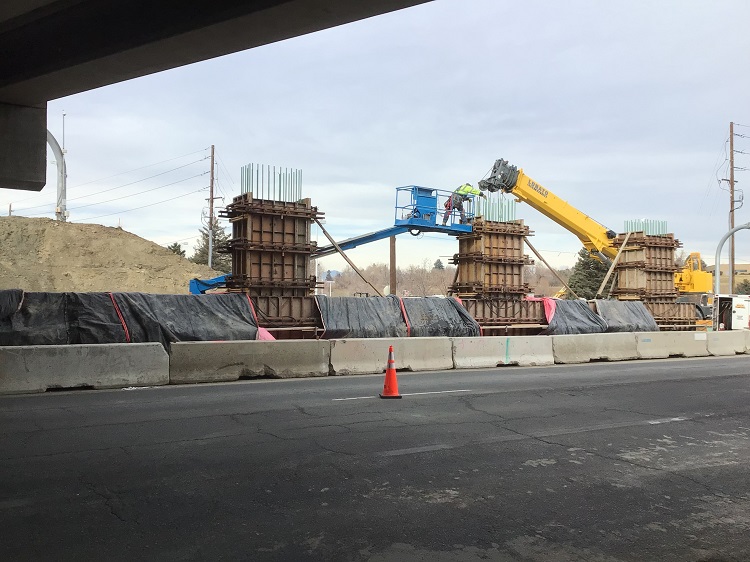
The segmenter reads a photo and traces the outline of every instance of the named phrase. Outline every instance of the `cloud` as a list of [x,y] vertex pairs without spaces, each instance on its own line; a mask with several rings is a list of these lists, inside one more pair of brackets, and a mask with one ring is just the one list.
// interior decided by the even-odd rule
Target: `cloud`
[[[590,1],[509,3],[486,0],[444,0],[65,98],[49,103],[49,128],[61,140],[62,110],[66,112],[66,142],[69,178],[70,196],[100,193],[80,202],[103,202],[98,206],[70,211],[73,221],[110,214],[95,221],[123,227],[162,244],[197,236],[207,205],[207,193],[190,193],[208,185],[204,176],[163,188],[159,186],[209,169],[204,161],[170,172],[174,167],[206,156],[208,146],[215,144],[220,165],[219,184],[226,202],[239,193],[239,167],[251,162],[303,169],[303,192],[327,215],[326,227],[338,240],[392,225],[396,186],[415,184],[447,189],[482,178],[497,157],[507,158],[552,192],[610,228],[620,231],[625,220],[639,218],[665,219],[688,251],[700,251],[709,263],[727,226],[728,196],[716,180],[726,177],[725,147],[729,121],[750,124],[746,101],[750,79],[738,63],[750,49],[744,23],[750,19],[750,5],[740,1],[599,3]],[[579,245],[577,238],[533,209],[520,205],[517,212],[535,233],[534,243],[555,266],[573,265]],[[399,264],[410,265],[451,255],[458,249],[452,237],[399,238]],[[0,207],[42,204],[54,210],[54,165],[47,186],[37,199],[18,201],[34,194],[0,190]],[[387,241],[351,251],[358,264],[388,260]],[[116,191],[105,191],[161,172],[165,174]],[[119,194],[133,194],[154,188],[153,192],[105,203]],[[737,260],[750,261],[738,235]],[[736,148],[750,152],[750,140],[738,136]],[[750,221],[746,208],[739,209],[735,223]],[[326,268],[341,269],[344,261],[332,256]],[[750,156],[738,155],[738,166],[750,167]],[[740,189],[749,173],[737,171]],[[139,209],[134,208],[177,197],[169,202]],[[141,170],[134,169],[166,160],[170,161]]]

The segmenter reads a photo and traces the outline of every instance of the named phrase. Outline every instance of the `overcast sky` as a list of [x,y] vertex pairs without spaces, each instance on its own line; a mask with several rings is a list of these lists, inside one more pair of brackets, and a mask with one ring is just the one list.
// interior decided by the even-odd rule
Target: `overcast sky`
[[[302,169],[304,194],[326,215],[326,226],[338,240],[392,226],[396,186],[416,184],[447,190],[483,178],[497,158],[506,158],[552,192],[615,231],[622,232],[624,220],[642,218],[665,220],[687,251],[700,251],[711,265],[719,238],[728,230],[729,195],[716,179],[727,178],[729,121],[750,126],[750,76],[748,72],[750,3],[742,0],[651,2],[440,0],[431,3],[185,67],[52,101],[48,106],[48,127],[61,143],[64,110],[70,220],[118,226],[165,246],[179,240],[190,252],[208,203],[208,146],[215,144],[219,165],[219,187],[227,202],[240,192],[240,167],[251,162]],[[572,266],[580,245],[576,237],[528,206],[519,203],[517,213],[535,233],[533,243],[555,267]],[[446,260],[458,250],[454,238],[432,234],[419,239],[407,235],[398,238],[399,266]],[[55,165],[48,165],[48,184],[41,194],[0,189],[0,211],[12,206],[19,215],[54,216]],[[388,242],[383,241],[349,252],[357,265],[388,261]],[[735,143],[737,168],[750,168],[750,127],[737,125]],[[750,263],[750,235],[737,235],[737,261]],[[343,269],[343,259],[333,257],[322,260],[324,269]],[[750,204],[736,212],[735,224],[750,222]],[[737,170],[738,189],[745,187],[750,172]]]

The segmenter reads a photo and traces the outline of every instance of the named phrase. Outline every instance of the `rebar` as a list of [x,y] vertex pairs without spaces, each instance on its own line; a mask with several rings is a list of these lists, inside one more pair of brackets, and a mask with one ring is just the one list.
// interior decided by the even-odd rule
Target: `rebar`
[[272,200],[283,202],[296,202],[302,199],[302,170],[285,167],[251,163],[241,167],[241,194],[252,193],[255,199]]

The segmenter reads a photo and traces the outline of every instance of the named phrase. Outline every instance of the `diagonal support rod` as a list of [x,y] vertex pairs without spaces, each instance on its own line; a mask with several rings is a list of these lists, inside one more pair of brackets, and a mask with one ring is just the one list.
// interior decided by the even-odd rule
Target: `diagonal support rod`
[[364,282],[368,284],[375,292],[378,296],[383,297],[382,293],[376,288],[366,279],[362,273],[352,261],[348,257],[340,247],[323,226],[316,216],[315,221],[321,230],[331,243],[341,255],[350,266],[351,266]]

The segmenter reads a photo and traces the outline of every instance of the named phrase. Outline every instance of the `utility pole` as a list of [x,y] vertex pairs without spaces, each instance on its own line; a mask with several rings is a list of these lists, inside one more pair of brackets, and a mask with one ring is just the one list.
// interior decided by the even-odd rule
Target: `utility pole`
[[[730,218],[729,225],[730,231],[734,229],[735,195],[735,191],[734,186],[735,182],[734,177],[734,143],[733,122],[730,122],[729,147],[729,180],[730,202]],[[729,284],[728,289],[730,294],[734,294],[735,249],[734,232],[730,239],[730,248],[729,271],[728,280]]]
[[396,252],[396,237],[391,235],[390,240],[390,294],[397,295],[397,275]]
[[209,208],[208,233],[208,266],[212,268],[213,248],[213,233],[214,201],[214,156],[215,148],[213,144],[211,145],[210,164],[210,185]]

